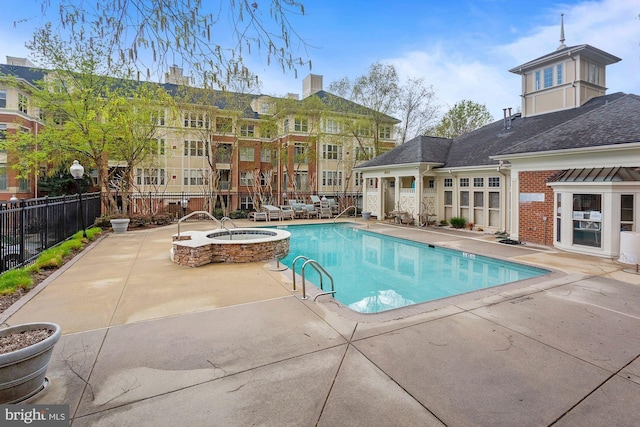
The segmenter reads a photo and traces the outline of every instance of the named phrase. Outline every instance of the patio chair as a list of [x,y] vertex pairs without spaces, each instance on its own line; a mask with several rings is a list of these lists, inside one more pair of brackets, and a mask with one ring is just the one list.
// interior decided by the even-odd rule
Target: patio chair
[[320,205],[319,212],[318,216],[320,217],[318,218],[333,218],[332,210],[330,205],[328,201],[322,201]]
[[414,217],[410,214],[408,212],[404,212],[400,215],[399,219],[401,224],[412,225],[414,225],[415,221]]
[[331,206],[331,213],[335,215],[339,213],[339,206],[335,199],[333,198],[328,198],[327,200],[329,203],[330,208]]
[[282,218],[282,214],[281,209],[273,205],[266,205],[266,204],[262,206],[263,211],[267,213],[268,218],[269,222],[271,220],[281,220]]
[[320,196],[319,198],[317,195],[311,195],[310,198],[314,206],[319,206],[321,202]]
[[295,213],[292,207],[288,205],[284,205],[280,206],[280,211],[281,219],[283,220],[288,219],[292,219],[292,221],[295,217]]
[[309,219],[313,217],[318,218],[319,214],[319,212],[313,204],[308,204],[304,206],[305,212],[305,218]]
[[293,210],[296,218],[300,218],[304,217],[305,213],[305,204],[292,199],[289,199],[289,204]]

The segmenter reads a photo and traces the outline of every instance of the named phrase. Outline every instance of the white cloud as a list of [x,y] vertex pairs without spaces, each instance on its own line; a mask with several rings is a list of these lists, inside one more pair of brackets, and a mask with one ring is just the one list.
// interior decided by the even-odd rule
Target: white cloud
[[513,107],[516,112],[520,107],[520,76],[507,72],[511,68],[554,51],[560,44],[560,13],[564,13],[566,46],[588,44],[619,57],[623,60],[608,67],[607,74],[608,93],[621,91],[640,94],[640,5],[626,0],[606,0],[599,2],[585,2],[571,7],[563,6],[549,12],[549,25],[536,28],[529,34],[504,45],[496,46],[486,51],[464,51],[465,44],[452,41],[421,51],[408,51],[383,61],[393,64],[403,79],[411,77],[424,77],[428,84],[432,84],[439,102],[446,108],[465,98],[487,106],[496,119],[502,118],[502,108]]

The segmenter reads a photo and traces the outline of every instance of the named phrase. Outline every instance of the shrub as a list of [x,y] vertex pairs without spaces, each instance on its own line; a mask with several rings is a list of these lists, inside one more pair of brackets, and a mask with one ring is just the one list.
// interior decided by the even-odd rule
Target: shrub
[[451,217],[450,222],[452,227],[458,229],[464,228],[467,223],[467,222],[466,218],[462,217]]
[[230,212],[229,217],[232,219],[238,219],[247,218],[248,214],[248,212],[243,210],[236,210],[238,211]]
[[446,226],[450,223],[448,221],[443,219],[444,220],[440,220],[439,225],[442,226]]
[[171,215],[169,214],[156,214],[158,215],[153,215],[151,220],[152,224],[159,225],[168,225],[172,223],[173,219]]

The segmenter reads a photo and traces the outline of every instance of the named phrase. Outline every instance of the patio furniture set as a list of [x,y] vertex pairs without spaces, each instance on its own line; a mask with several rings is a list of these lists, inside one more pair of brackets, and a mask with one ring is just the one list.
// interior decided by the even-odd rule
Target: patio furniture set
[[339,213],[339,207],[335,199],[329,198],[321,198],[311,195],[311,203],[290,199],[288,205],[277,206],[268,204],[262,205],[262,211],[249,212],[249,219],[256,221],[261,221],[284,220],[289,219],[332,218]]

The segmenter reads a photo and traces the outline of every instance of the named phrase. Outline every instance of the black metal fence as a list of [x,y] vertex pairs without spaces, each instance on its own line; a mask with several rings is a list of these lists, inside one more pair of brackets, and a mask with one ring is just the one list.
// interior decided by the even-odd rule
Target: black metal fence
[[3,272],[12,268],[29,264],[44,250],[64,241],[82,228],[83,224],[88,227],[94,224],[97,217],[101,216],[101,198],[100,193],[84,193],[82,197],[82,206],[78,195],[51,197],[4,202],[0,203],[0,271]]
[[[168,214],[177,219],[194,211],[207,211],[213,213],[225,207],[228,215],[233,211],[242,211],[249,212],[255,209],[254,202],[258,196],[243,192],[209,194],[204,192],[165,192],[161,193],[147,192],[138,192],[127,195],[112,193],[111,197],[115,198],[120,213],[131,215],[135,214],[148,215]],[[284,192],[280,194],[262,195],[262,202],[275,205],[287,204],[290,199],[313,203],[310,195],[316,195],[316,193],[290,192]],[[360,207],[362,203],[361,193],[345,194],[346,193],[333,194],[327,193],[318,195],[334,198],[339,204],[342,209],[352,205]],[[126,198],[127,202],[123,204],[123,198]],[[237,202],[232,204],[232,198]],[[108,201],[104,200],[105,207]],[[108,197],[104,193],[102,197]]]

